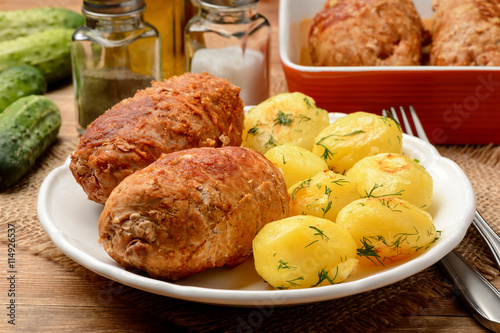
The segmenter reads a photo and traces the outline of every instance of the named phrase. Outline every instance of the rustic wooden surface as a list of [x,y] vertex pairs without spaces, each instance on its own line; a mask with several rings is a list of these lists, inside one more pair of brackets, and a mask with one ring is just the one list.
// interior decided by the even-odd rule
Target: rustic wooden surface
[[[137,316],[137,311],[133,306],[115,297],[103,297],[102,283],[98,284],[82,277],[74,272],[67,270],[57,263],[31,254],[19,249],[16,253],[19,270],[17,277],[17,291],[16,326],[8,325],[5,313],[7,282],[2,273],[0,281],[0,302],[3,311],[0,311],[0,331],[39,332],[148,332],[152,331],[179,332],[175,327],[168,327],[145,315]],[[458,298],[438,300],[429,307],[420,309],[412,315],[405,317],[384,332],[487,332],[470,315]],[[275,91],[286,90],[283,71],[279,62],[278,45],[278,0],[260,0],[259,11],[270,20],[272,27],[272,78]],[[63,140],[72,140],[77,137],[72,86],[68,84],[50,92],[46,95],[55,101],[62,110],[63,122],[59,137]],[[46,6],[61,6],[80,12],[81,1],[73,0],[1,0],[0,10],[10,10]],[[116,288],[117,284],[110,281],[108,288]],[[500,287],[500,278],[494,281],[495,286]]]

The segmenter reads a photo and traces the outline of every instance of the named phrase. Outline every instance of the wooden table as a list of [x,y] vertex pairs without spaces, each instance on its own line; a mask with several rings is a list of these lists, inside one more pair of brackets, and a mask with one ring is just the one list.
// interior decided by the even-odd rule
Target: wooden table
[[[102,287],[52,261],[32,255],[26,251],[18,250],[17,259],[20,268],[17,278],[18,305],[17,310],[17,327],[8,326],[2,312],[0,319],[0,331],[45,332],[94,332],[98,331],[121,332],[141,332],[167,330],[163,324],[145,316],[136,316],[137,309],[117,298],[112,298],[104,302],[99,295]],[[485,332],[486,330],[473,319],[459,300],[455,299],[440,299],[427,308],[422,308],[412,315],[405,317],[384,332],[418,331],[423,332]],[[272,84],[275,92],[286,91],[286,85],[278,54],[278,0],[260,0],[259,11],[270,20],[272,27]],[[63,121],[59,136],[60,140],[74,140],[77,136],[72,85],[68,84],[48,93],[47,96],[56,102],[62,111]],[[24,9],[41,6],[62,6],[79,12],[82,1],[72,0],[1,0],[0,10]],[[1,278],[0,283],[0,303],[3,309],[6,299],[5,292],[8,288],[6,278]],[[500,278],[494,281],[495,286],[500,287]]]

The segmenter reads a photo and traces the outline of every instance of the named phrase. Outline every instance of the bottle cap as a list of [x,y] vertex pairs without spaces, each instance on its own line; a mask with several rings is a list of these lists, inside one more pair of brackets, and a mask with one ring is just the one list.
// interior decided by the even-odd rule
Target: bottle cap
[[249,6],[255,4],[259,2],[259,0],[199,0],[197,1],[201,4],[200,5],[214,8],[221,7],[240,7]]
[[82,9],[84,12],[96,14],[115,15],[125,14],[137,11],[143,10],[145,6],[144,0],[128,0],[124,1],[114,0],[84,0]]

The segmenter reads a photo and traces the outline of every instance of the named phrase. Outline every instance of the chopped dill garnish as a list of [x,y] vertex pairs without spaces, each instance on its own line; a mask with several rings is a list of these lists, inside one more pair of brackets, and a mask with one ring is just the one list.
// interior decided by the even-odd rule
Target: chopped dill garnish
[[259,124],[256,124],[256,125],[248,130],[248,134],[256,135],[258,134],[258,130]]
[[354,136],[357,135],[362,134],[367,132],[363,130],[356,130],[358,131],[354,131],[350,133],[342,135],[344,137]]
[[378,198],[392,196],[401,196],[404,191],[405,190],[401,190],[399,191],[394,193],[390,193],[381,195],[374,195],[373,193],[376,189],[384,187],[384,185],[375,183],[371,190],[368,193],[365,189],[365,198]]
[[281,259],[279,259],[279,263],[277,267],[277,270],[284,269],[292,269],[296,270],[297,267],[289,265],[289,264]]
[[323,239],[329,240],[329,237],[324,234],[324,232],[315,226],[309,226],[309,228],[310,228],[317,231],[318,232],[314,233],[315,237],[317,235],[319,236]]
[[373,258],[377,261],[382,265],[384,266],[383,262],[380,259],[380,257],[376,248],[374,247],[369,239],[365,237],[360,241],[363,245],[362,247],[357,249],[357,255],[361,257],[365,257],[370,260],[370,261],[376,265],[378,264],[371,258]]
[[331,192],[332,194],[332,191],[329,187],[325,186],[325,194],[329,199]]
[[347,184],[350,183],[348,180],[344,179],[338,179],[330,183],[333,183],[339,186],[343,186],[346,182]]
[[334,153],[331,152],[328,148],[328,147],[323,144],[322,141],[328,137],[324,137],[319,141],[315,144],[324,148],[324,152],[323,153],[320,157],[324,159],[325,161],[329,160],[333,157]]
[[320,240],[314,240],[314,241],[306,245],[304,248],[306,248],[319,241]]
[[314,287],[320,285],[323,281],[327,280],[331,285],[335,284],[334,281],[338,274],[338,266],[336,266],[336,273],[334,277],[332,278],[329,277],[328,272],[326,272],[325,268],[321,269],[318,273],[318,282],[310,287]]
[[408,236],[418,236],[418,237],[416,241],[420,238],[417,228],[413,226],[415,233],[411,234],[407,233],[399,233],[393,236],[395,240],[391,243],[391,247],[395,248],[397,254],[398,252],[399,254],[399,249],[402,243],[404,243],[409,244],[408,240]]
[[276,142],[276,141],[272,135],[270,135],[270,136],[267,143],[263,146],[267,147],[271,146],[275,147],[277,145]]
[[305,98],[303,99],[305,103],[306,104],[308,109],[312,108],[313,107],[314,107],[311,103],[309,99],[307,97],[303,97]]
[[388,111],[387,116],[382,116],[378,117],[381,118],[384,122],[385,123],[389,126],[391,126],[391,123],[386,121],[389,120],[389,119],[395,122],[400,132],[402,132],[402,128],[399,122],[394,118],[390,112],[389,113]]
[[330,210],[332,205],[332,201],[329,201],[326,208],[321,208],[321,209],[323,212],[323,217],[325,217],[325,216],[329,210]]
[[381,199],[380,201],[382,205],[390,209],[391,211],[396,212],[401,212],[403,211],[399,210],[395,208],[400,204],[398,203],[394,204],[394,206],[392,207],[390,206],[390,202],[389,200]]
[[293,122],[293,114],[289,113],[285,113],[280,110],[280,112],[279,110],[277,116],[274,120],[273,118],[274,124],[274,126],[280,125],[285,126],[291,126],[291,125]]
[[287,282],[292,286],[300,286],[300,284],[295,282],[296,281],[300,280],[304,280],[304,277],[302,276],[297,278],[296,278],[292,280],[286,280],[286,282]]
[[246,139],[248,139],[248,136],[251,135],[255,136],[259,134],[259,127],[260,123],[257,123],[256,125],[251,128],[247,131]]
[[311,118],[306,116],[302,114],[300,114],[294,117],[295,118],[299,119],[299,123],[301,123],[303,121],[307,121],[311,120]]
[[311,178],[306,180],[305,180],[300,183],[300,185],[295,188],[291,194],[292,201],[293,200],[295,200],[295,197],[296,193],[302,189],[309,187],[312,180]]

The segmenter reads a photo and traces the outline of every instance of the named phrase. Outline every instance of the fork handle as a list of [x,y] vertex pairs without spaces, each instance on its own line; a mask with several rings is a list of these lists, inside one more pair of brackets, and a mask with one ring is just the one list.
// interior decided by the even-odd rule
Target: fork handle
[[476,270],[461,256],[456,251],[452,251],[440,260],[440,264],[449,277],[471,311],[474,317],[485,327],[495,332],[500,332],[500,296],[500,291],[496,288]]
[[483,218],[477,210],[473,220],[473,224],[481,235],[482,235],[492,252],[496,261],[498,268],[500,268],[500,237]]

